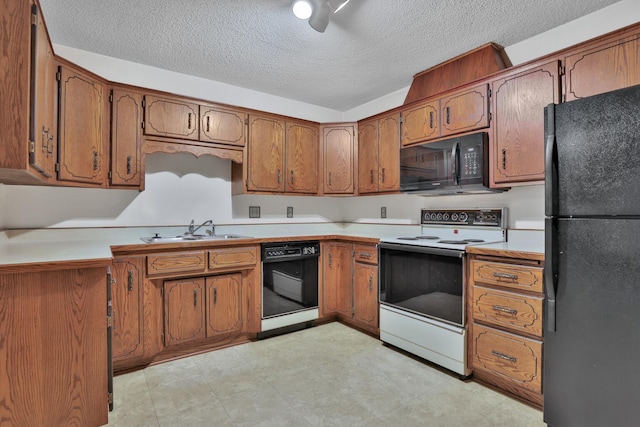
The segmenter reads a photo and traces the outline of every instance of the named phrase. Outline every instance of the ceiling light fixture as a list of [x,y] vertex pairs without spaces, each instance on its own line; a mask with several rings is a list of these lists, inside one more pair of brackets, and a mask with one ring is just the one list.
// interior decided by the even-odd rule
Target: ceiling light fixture
[[293,3],[293,12],[296,17],[300,19],[307,19],[311,27],[318,32],[324,32],[329,22],[330,12],[336,13],[342,9],[350,0],[295,0]]

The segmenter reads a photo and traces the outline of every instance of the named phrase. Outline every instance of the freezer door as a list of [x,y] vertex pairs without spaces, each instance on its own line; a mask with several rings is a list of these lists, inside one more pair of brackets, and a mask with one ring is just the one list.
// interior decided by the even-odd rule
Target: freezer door
[[550,427],[565,427],[638,426],[637,412],[640,407],[640,364],[638,360],[640,353],[640,265],[637,260],[640,253],[640,220],[624,219],[557,219],[555,223],[556,246],[553,250],[556,256],[557,285],[555,289],[555,332],[545,329],[543,359],[544,420]]
[[[553,108],[554,116],[550,116],[547,108],[546,124],[547,162],[552,162],[552,167],[547,166],[547,179],[550,172],[557,173],[557,182],[547,182],[558,186],[555,190],[547,188],[546,212],[548,216],[579,216],[640,215],[640,186],[638,182],[640,175],[640,85],[557,105]],[[557,212],[549,212],[550,192],[554,192],[557,204]],[[555,154],[548,145],[555,140]]]

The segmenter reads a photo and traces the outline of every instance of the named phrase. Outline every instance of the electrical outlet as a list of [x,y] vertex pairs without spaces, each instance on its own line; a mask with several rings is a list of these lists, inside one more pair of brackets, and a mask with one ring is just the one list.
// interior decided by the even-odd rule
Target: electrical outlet
[[385,207],[381,207],[381,214],[380,212],[381,218],[386,218],[387,216],[387,208]]
[[293,207],[289,206],[288,208],[287,206],[287,218],[293,218]]
[[249,206],[249,218],[260,218],[260,206]]

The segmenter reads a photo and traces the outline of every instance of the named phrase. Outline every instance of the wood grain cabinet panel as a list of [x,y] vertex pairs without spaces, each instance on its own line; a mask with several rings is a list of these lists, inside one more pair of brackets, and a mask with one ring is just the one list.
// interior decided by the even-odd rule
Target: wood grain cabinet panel
[[142,135],[142,94],[118,88],[113,88],[110,96],[111,108],[111,160],[110,181],[112,186],[140,187],[142,183],[142,164],[141,157]]
[[378,188],[379,192],[399,191],[400,179],[400,119],[398,113],[393,113],[379,119],[378,146],[378,171],[379,181]]
[[445,136],[474,130],[489,127],[489,97],[488,84],[483,84],[475,87],[454,93],[440,100],[441,113],[441,136]]
[[542,313],[543,297],[525,295],[474,286],[473,291],[473,318],[475,322],[483,322],[492,325],[530,334],[540,338],[542,337]]
[[473,265],[473,278],[476,283],[485,283],[505,287],[522,291],[539,292],[543,292],[543,268],[530,267],[494,262],[476,261]]
[[239,332],[242,328],[242,276],[238,273],[226,275],[207,277],[206,282],[207,304],[206,310],[207,316],[207,337],[211,337]]
[[58,152],[58,180],[89,184],[101,185],[105,183],[107,167],[105,153],[105,100],[103,94],[104,89],[102,84],[88,74],[62,65],[58,70],[59,82]]
[[259,262],[259,249],[256,245],[251,247],[238,247],[222,249],[216,249],[208,251],[209,271],[234,270],[253,268]]
[[374,246],[369,245],[355,244],[354,247],[354,258],[356,262],[372,264],[378,265],[378,249]]
[[169,346],[199,339],[206,337],[205,318],[205,278],[200,278],[165,281],[163,290],[164,300],[164,341],[166,346]]
[[318,190],[318,172],[319,142],[318,127],[316,126],[293,122],[286,122],[285,175],[285,192],[300,193],[317,194]]
[[204,272],[206,267],[206,260],[205,251],[184,251],[180,252],[172,252],[147,255],[147,274],[150,276],[156,276],[165,274],[190,273]]
[[351,319],[352,313],[352,306],[353,254],[353,245],[344,243],[331,242],[322,244],[321,253],[323,269],[323,282],[322,311],[323,315],[341,314]]
[[177,138],[191,140],[199,140],[199,104],[193,103],[180,98],[159,97],[150,95],[145,95],[144,101],[145,115],[145,121],[144,134],[149,135]]
[[480,369],[491,373],[510,383],[514,383],[519,387],[525,388],[536,393],[542,393],[542,343],[537,341],[478,325],[474,325],[472,341],[474,349],[473,355],[474,359],[474,369]]
[[238,111],[210,106],[200,105],[200,140],[206,142],[211,142],[218,143],[240,147],[244,147],[246,142],[246,128],[247,114],[242,112]]
[[433,100],[428,102],[422,103],[405,110],[401,111],[402,121],[402,136],[401,140],[402,146],[406,146],[423,141],[436,138],[440,136],[440,100]]
[[492,82],[493,125],[492,168],[493,182],[498,184],[544,180],[544,109],[549,103],[560,103],[560,88],[559,61],[552,62],[507,76]]
[[640,35],[634,35],[623,39],[591,47],[568,56],[564,58],[565,70],[565,95],[566,101],[582,98],[635,85],[640,83]]
[[114,282],[112,288],[113,310],[113,360],[116,361],[143,356],[144,351],[143,342],[143,283],[144,257],[118,257],[114,259],[112,271]]
[[378,138],[379,124],[377,119],[372,121],[364,122],[358,124],[358,193],[370,193],[378,191]]
[[374,329],[378,328],[378,266],[356,262],[354,265],[353,296],[354,300],[353,307],[353,321],[366,325]]
[[284,156],[285,122],[274,118],[263,116],[249,115],[249,137],[247,150],[247,172],[246,189],[252,191],[283,192],[285,187],[284,168]]
[[323,150],[324,172],[324,194],[352,194],[354,190],[354,145],[355,131],[354,126],[323,126]]

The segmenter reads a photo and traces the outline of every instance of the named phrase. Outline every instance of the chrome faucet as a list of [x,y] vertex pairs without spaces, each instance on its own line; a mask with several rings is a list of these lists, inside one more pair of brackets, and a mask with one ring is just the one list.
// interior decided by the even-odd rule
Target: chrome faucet
[[188,232],[185,234],[193,235],[202,227],[206,226],[210,226],[212,228],[206,232],[210,235],[215,235],[215,225],[212,220],[208,220],[196,227],[194,221],[195,220],[191,220],[190,225],[189,223]]

